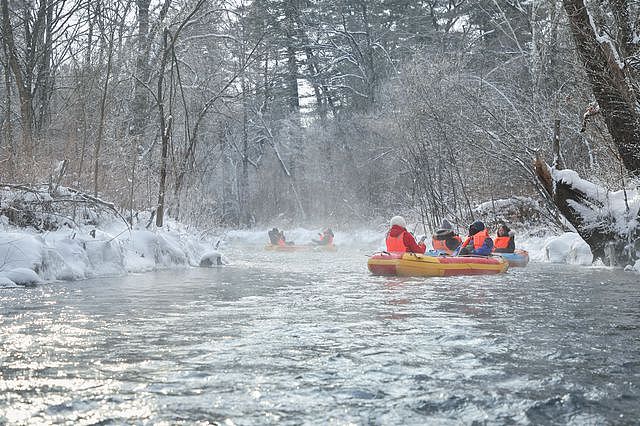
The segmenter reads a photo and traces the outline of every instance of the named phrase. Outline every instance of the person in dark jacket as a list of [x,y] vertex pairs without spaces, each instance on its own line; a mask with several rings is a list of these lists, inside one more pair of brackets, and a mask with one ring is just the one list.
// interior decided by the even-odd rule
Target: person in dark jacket
[[403,217],[399,216],[394,216],[390,222],[391,227],[387,235],[386,242],[387,252],[410,252],[423,254],[426,250],[426,246],[423,241],[424,239],[420,240],[420,242],[416,243],[415,239],[411,233],[406,228],[406,223]]
[[278,245],[279,244],[280,236],[280,231],[275,227],[269,231],[268,230],[269,241],[270,239],[270,244],[274,245]]
[[474,221],[469,227],[469,235],[459,248],[454,254],[487,256],[490,255],[493,249],[493,241],[489,235],[484,223],[480,221]]
[[494,241],[494,252],[499,253],[513,253],[515,250],[515,242],[514,240],[515,232],[510,229],[506,224],[501,224],[498,229],[497,236]]

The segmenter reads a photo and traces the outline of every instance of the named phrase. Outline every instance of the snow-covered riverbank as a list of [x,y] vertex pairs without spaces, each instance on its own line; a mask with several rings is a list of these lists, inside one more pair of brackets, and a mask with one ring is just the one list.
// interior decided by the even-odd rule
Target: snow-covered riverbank
[[0,219],[5,219],[0,226],[0,286],[12,286],[16,284],[31,284],[41,281],[76,280],[100,276],[118,275],[145,272],[163,268],[193,266],[198,266],[203,259],[215,252],[215,238],[202,238],[195,232],[178,223],[169,221],[163,228],[152,231],[142,228],[129,230],[123,222],[113,221],[100,227],[85,226],[75,229],[64,228],[54,231],[41,233],[32,230],[13,227],[7,224],[6,217]]
[[[215,247],[219,237],[201,237],[197,232],[175,222],[170,222],[162,229],[151,231],[143,228],[128,230],[122,222],[114,221],[100,228],[85,226],[81,229],[64,229],[42,233],[26,229],[19,229],[8,225],[5,219],[0,228],[0,286],[8,287],[18,284],[29,284],[41,281],[78,280],[93,277],[145,272],[165,268],[199,266],[202,259],[217,252]],[[593,258],[587,244],[575,233],[565,233],[561,235],[530,236],[522,235],[516,237],[517,247],[528,251],[532,261],[574,264],[587,266],[592,264]],[[367,249],[372,252],[384,248],[384,230],[359,229],[347,231],[335,231],[335,241],[340,250]],[[242,245],[255,246],[257,250],[266,243],[267,229],[233,230],[224,233],[224,245]],[[306,243],[316,236],[317,230],[297,228],[286,231],[288,239],[300,243]]]
[[[254,246],[259,251],[267,241],[267,228],[221,231],[216,235],[192,229],[169,219],[161,229],[145,229],[149,218],[139,219],[130,230],[123,221],[116,218],[99,221],[99,225],[62,226],[57,230],[41,232],[34,229],[12,226],[6,216],[0,216],[0,287],[12,287],[18,284],[25,285],[46,281],[67,280],[79,280],[94,277],[146,272],[159,269],[196,266],[216,264],[216,257],[221,255],[216,246],[221,242],[221,247],[232,245]],[[553,234],[544,228],[519,231],[515,239],[517,248],[528,250],[531,261],[574,264],[587,266],[593,264],[593,257],[588,245],[575,233]],[[366,250],[372,252],[384,249],[385,224],[380,224],[374,228],[335,230],[335,242],[340,250]],[[304,244],[317,237],[319,229],[296,228],[285,229],[288,240]],[[640,261],[632,269],[640,272]]]

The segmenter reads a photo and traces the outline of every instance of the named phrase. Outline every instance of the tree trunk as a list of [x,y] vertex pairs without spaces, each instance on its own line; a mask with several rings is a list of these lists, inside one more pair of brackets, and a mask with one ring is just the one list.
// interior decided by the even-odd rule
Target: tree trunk
[[[5,66],[4,69],[5,91],[5,116],[3,122],[3,130],[4,144],[6,145],[8,165],[6,173],[3,177],[5,181],[12,181],[15,176],[15,149],[13,137],[13,131],[11,118],[12,112],[12,104],[11,99],[12,95],[11,78],[11,74],[9,68]],[[3,51],[5,58],[8,58],[7,47],[5,42],[3,40]]]
[[94,171],[93,175],[94,191],[94,197],[97,197],[99,186],[99,169],[100,151],[103,140],[106,114],[106,105],[107,101],[110,75],[111,75],[113,51],[113,33],[112,31],[109,41],[106,73],[100,105],[100,114],[98,126],[98,133],[94,153]]
[[597,33],[598,29],[593,25],[585,4],[584,0],[563,0],[563,4],[569,18],[571,28],[577,51],[582,61],[592,87],[593,92],[602,112],[607,127],[612,137],[624,166],[635,175],[640,174],[640,118],[636,110],[637,100],[624,71],[621,56],[612,42],[607,42],[608,38]]
[[32,140],[32,105],[31,92],[25,83],[18,59],[13,33],[12,24],[10,20],[8,0],[2,0],[3,39],[6,46],[8,65],[13,74],[18,91],[20,103],[20,109],[22,125],[22,142],[24,151],[27,157],[31,157],[33,153]]
[[148,81],[150,74],[149,59],[148,55],[149,51],[149,14],[150,0],[136,0],[136,4],[138,9],[138,29],[136,39],[136,43],[137,51],[135,72],[134,89],[132,104],[132,123],[130,127],[130,133],[136,141],[143,134],[147,119],[148,101],[148,95],[145,85]]
[[163,227],[166,186],[166,182],[168,155],[169,140],[171,128],[171,117],[168,121],[165,116],[163,90],[164,92],[164,74],[169,52],[168,42],[169,36],[169,30],[165,29],[163,36],[163,52],[157,88],[157,96],[162,146],[159,189],[156,216],[156,227]]
[[[639,230],[637,229],[629,235],[621,235],[615,232],[614,219],[609,216],[604,216],[600,213],[605,206],[600,200],[595,199],[570,183],[562,179],[553,176],[552,169],[539,156],[534,163],[536,174],[546,191],[552,198],[554,203],[567,220],[571,223],[582,238],[590,247],[595,258],[599,258],[611,265],[625,265],[634,259],[634,252],[624,248],[635,236]],[[584,217],[598,217],[597,225],[593,220],[587,221]]]
[[45,137],[45,131],[49,125],[50,115],[50,102],[54,89],[53,64],[52,62],[54,29],[55,23],[53,13],[54,7],[46,1],[41,2],[45,7],[43,31],[44,31],[43,39],[43,44],[37,80],[36,90],[37,96],[37,116],[35,122],[36,129],[38,136],[38,140],[42,141]]
[[295,42],[295,16],[296,12],[293,0],[286,0],[285,5],[285,29],[286,41],[287,63],[287,101],[290,113],[298,115],[300,109],[298,85],[297,81],[298,73],[297,54]]
[[249,226],[251,214],[249,206],[249,155],[248,124],[248,111],[247,88],[246,79],[243,74],[241,81],[242,95],[242,124],[241,135],[242,139],[241,162],[241,168],[238,186],[239,196],[239,212],[241,225]]

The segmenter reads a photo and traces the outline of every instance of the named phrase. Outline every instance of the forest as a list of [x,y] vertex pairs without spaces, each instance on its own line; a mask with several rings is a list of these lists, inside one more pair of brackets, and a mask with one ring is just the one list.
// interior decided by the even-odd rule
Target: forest
[[638,27],[640,12],[637,3],[623,0],[331,0],[0,0],[2,25],[0,107],[0,185],[62,185],[92,198],[111,201],[129,221],[139,211],[153,212],[156,226],[162,226],[165,215],[195,226],[249,227],[275,222],[329,224],[378,223],[397,213],[416,217],[433,230],[444,217],[465,224],[479,203],[520,196],[539,201],[550,226],[575,228],[600,258],[611,248],[615,259],[637,256],[638,212],[632,205],[613,211],[601,194],[594,195],[580,178],[568,179],[563,169],[571,170],[606,194],[637,190],[640,167],[640,122],[636,94],[639,80]]

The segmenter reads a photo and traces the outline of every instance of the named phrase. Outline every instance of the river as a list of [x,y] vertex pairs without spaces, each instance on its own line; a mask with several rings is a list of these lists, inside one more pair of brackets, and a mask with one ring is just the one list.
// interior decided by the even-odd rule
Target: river
[[322,424],[637,424],[640,414],[640,288],[638,275],[617,270],[538,263],[497,276],[438,278],[388,278],[371,276],[366,269],[366,250],[297,254],[263,252],[259,246],[230,248],[231,264],[223,267],[182,269],[127,276],[45,284],[33,288],[0,290],[0,423],[15,424]]

